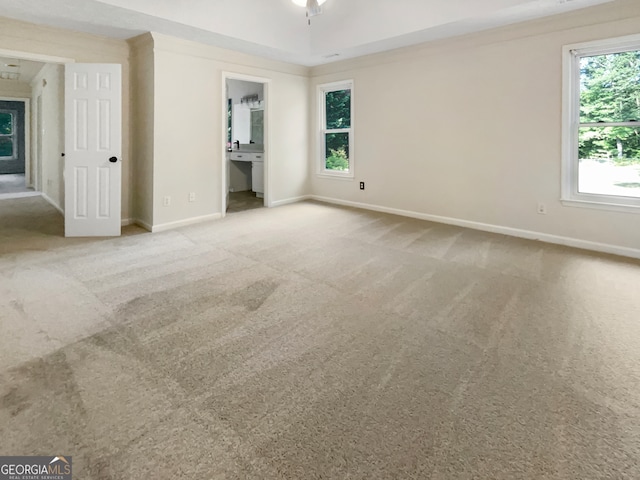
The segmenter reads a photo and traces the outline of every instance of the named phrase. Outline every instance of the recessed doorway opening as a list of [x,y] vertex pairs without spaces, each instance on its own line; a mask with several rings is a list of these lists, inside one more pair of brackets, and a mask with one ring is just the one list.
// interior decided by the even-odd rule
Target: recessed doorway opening
[[231,73],[223,73],[223,102],[224,108],[223,135],[224,143],[222,178],[222,215],[270,206],[269,177],[269,98],[268,94],[269,80],[263,78]]
[[0,50],[0,199],[7,199],[40,195],[62,213],[61,198],[64,191],[64,183],[62,173],[61,145],[64,133],[62,103],[61,79],[65,63],[73,62],[73,59],[9,50]]

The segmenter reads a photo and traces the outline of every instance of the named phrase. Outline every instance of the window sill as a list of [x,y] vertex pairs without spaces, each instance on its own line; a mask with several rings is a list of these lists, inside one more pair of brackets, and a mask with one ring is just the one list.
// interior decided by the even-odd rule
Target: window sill
[[627,213],[640,214],[640,205],[629,205],[610,203],[600,201],[600,202],[584,200],[570,199],[561,199],[562,206],[585,208],[618,212]]
[[354,181],[355,177],[353,173],[343,174],[338,173],[320,172],[322,173],[317,173],[317,177],[327,179],[345,180],[350,181]]

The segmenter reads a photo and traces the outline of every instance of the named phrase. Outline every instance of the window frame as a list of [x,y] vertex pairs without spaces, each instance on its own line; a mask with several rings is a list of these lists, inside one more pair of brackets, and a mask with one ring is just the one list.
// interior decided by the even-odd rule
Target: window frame
[[620,37],[563,46],[563,106],[562,155],[562,178],[561,201],[564,206],[581,207],[635,213],[640,213],[640,198],[601,194],[583,193],[579,192],[579,131],[581,127],[590,127],[624,126],[640,128],[640,122],[580,123],[580,58],[585,57],[640,50],[640,34]]
[[[355,177],[354,132],[354,125],[355,121],[354,110],[354,80],[344,80],[335,82],[321,84],[317,86],[318,110],[318,176],[353,180]],[[335,91],[346,90],[350,90],[350,127],[339,129],[326,129],[326,94]],[[330,170],[326,168],[326,135],[330,133],[348,133],[349,143],[349,171]]]
[[18,150],[17,120],[17,116],[14,110],[7,110],[1,109],[0,113],[8,114],[11,116],[12,132],[11,134],[4,134],[0,133],[0,137],[5,137],[11,139],[13,156],[0,156],[0,161],[13,161],[18,159]]

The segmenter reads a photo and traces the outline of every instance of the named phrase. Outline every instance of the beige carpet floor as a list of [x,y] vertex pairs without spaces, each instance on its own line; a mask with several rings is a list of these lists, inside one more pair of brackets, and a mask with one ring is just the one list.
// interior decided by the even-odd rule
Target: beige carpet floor
[[635,261],[393,216],[311,203],[248,211],[217,221],[153,235],[131,226],[117,239],[63,239],[61,217],[39,197],[0,201],[0,455],[72,455],[77,480],[105,479],[640,479],[640,264]]

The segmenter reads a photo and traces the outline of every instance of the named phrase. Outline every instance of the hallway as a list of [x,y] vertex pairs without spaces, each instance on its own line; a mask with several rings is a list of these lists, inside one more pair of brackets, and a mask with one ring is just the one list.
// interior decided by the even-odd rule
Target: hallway
[[[25,185],[25,174],[6,174],[4,175],[0,175],[0,198],[6,195],[23,194],[31,193],[35,195],[34,189]],[[19,195],[23,197],[27,195]]]

